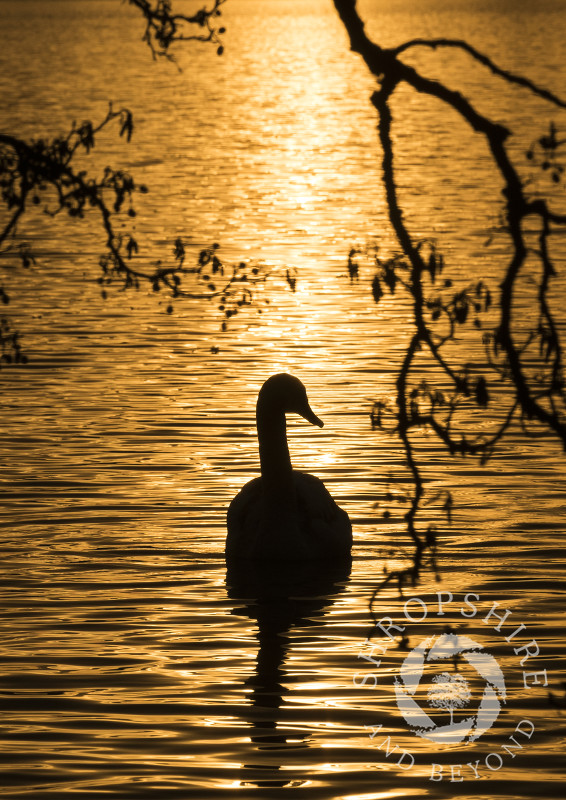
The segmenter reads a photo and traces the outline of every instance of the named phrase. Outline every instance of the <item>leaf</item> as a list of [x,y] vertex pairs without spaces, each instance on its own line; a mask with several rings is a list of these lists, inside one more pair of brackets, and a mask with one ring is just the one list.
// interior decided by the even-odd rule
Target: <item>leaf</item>
[[350,280],[353,281],[359,277],[359,264],[354,260],[358,252],[355,248],[352,248],[349,253],[348,258],[348,263],[347,267]]
[[392,260],[384,263],[384,272],[383,279],[392,294],[394,293],[397,281],[397,276],[395,270],[394,262]]
[[123,115],[122,124],[120,130],[119,135],[122,136],[126,133],[127,142],[130,142],[133,131],[134,124],[132,115],[130,111],[125,111]]
[[432,251],[429,259],[427,267],[431,277],[432,282],[434,282],[436,277],[437,267],[437,262],[434,251]]
[[185,248],[181,238],[178,237],[174,243],[174,254],[175,260],[179,261],[182,266],[185,258]]
[[452,524],[452,516],[453,500],[452,496],[450,492],[448,492],[445,503],[443,509],[446,513],[449,524]]
[[464,324],[466,322],[468,315],[468,300],[466,296],[462,294],[455,296],[454,303],[454,317],[456,321],[460,324]]
[[198,262],[200,266],[204,266],[209,263],[211,259],[211,255],[209,251],[207,250],[202,250],[199,255]]
[[487,407],[489,400],[489,395],[485,378],[482,375],[478,380],[475,387],[475,398],[478,405],[482,407]]
[[373,280],[371,285],[372,291],[372,295],[375,302],[377,304],[383,295],[383,290],[378,276],[376,275]]
[[126,250],[129,258],[131,258],[134,253],[138,254],[138,246],[137,242],[134,238],[130,236],[128,242],[126,246]]

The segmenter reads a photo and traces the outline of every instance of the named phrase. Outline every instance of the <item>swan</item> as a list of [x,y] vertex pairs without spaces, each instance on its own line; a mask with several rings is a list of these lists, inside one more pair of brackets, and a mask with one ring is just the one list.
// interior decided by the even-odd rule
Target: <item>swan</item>
[[344,557],[349,556],[352,543],[352,530],[348,515],[336,504],[321,480],[312,475],[293,470],[288,449],[285,412],[297,413],[309,422],[322,428],[323,423],[310,408],[305,387],[299,379],[285,372],[270,377],[263,385],[259,393],[256,410],[261,476],[248,482],[233,499],[227,513],[226,557],[231,558],[300,560]]

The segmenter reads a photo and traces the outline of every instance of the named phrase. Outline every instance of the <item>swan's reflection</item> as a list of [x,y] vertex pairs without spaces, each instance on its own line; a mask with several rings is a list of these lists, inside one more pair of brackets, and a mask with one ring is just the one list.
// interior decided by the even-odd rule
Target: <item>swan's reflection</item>
[[[277,728],[282,716],[281,708],[287,689],[285,685],[285,659],[290,646],[288,634],[291,628],[300,628],[320,624],[324,614],[344,588],[351,572],[351,558],[339,560],[277,563],[248,560],[227,560],[226,582],[229,597],[242,603],[234,608],[232,613],[256,620],[258,624],[258,649],[255,672],[245,683],[251,689],[250,703],[242,708],[243,719],[250,725],[250,739],[261,750],[285,750],[290,746],[304,746],[309,734],[296,730],[291,731]],[[296,780],[264,779],[249,775],[244,782],[258,786],[275,786],[298,785]],[[257,763],[244,765],[245,771],[280,771],[281,765]]]

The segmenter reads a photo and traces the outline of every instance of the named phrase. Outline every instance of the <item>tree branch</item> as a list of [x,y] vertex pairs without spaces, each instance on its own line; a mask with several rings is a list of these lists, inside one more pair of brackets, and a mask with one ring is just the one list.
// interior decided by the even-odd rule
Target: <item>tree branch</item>
[[[179,42],[195,41],[204,43],[209,42],[217,45],[217,54],[221,55],[223,51],[220,37],[225,31],[224,27],[215,27],[212,21],[221,16],[221,7],[227,0],[214,0],[211,9],[204,7],[194,14],[173,13],[171,0],[155,0],[155,4],[150,0],[127,0],[129,4],[138,9],[145,19],[146,27],[143,38],[150,48],[154,58],[164,57],[170,60],[175,60],[169,51],[172,44]],[[203,33],[186,33],[187,28],[194,28],[201,29]]]
[[464,40],[440,38],[436,39],[428,39],[416,38],[400,45],[390,51],[397,56],[411,48],[418,47],[425,47],[433,49],[444,47],[461,49],[487,68],[495,75],[503,78],[506,82],[516,84],[527,89],[534,94],[548,101],[561,108],[566,108],[566,102],[549,90],[539,86],[529,79],[525,77],[499,67],[491,59]]

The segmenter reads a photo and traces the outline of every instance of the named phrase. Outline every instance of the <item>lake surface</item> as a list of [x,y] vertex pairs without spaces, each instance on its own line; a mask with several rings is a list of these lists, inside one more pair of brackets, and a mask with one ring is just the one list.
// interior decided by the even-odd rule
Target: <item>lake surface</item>
[[[363,265],[359,283],[349,283],[346,267],[349,248],[375,240],[384,255],[395,249],[384,200],[370,78],[348,43],[331,3],[324,0],[228,0],[224,57],[188,46],[177,52],[179,66],[152,62],[136,12],[115,0],[0,1],[0,130],[25,136],[60,135],[76,120],[104,118],[109,102],[132,109],[137,128],[129,146],[112,130],[100,137],[88,169],[122,165],[151,190],[137,199],[133,229],[145,262],[170,259],[173,239],[183,235],[191,255],[216,241],[226,262],[255,261],[274,271],[261,296],[270,301],[235,317],[223,333],[221,315],[209,301],[176,301],[173,315],[166,314],[167,298],[110,289],[104,302],[96,282],[102,237],[95,217],[79,224],[30,212],[18,233],[34,245],[39,263],[25,277],[11,269],[4,283],[31,362],[26,368],[2,370],[2,619],[1,623],[2,798],[282,798],[373,800],[398,797],[553,798],[564,796],[564,457],[557,442],[513,431],[487,466],[450,456],[430,437],[415,438],[430,485],[453,491],[456,505],[452,525],[432,509],[428,518],[440,528],[437,564],[423,568],[419,584],[401,598],[393,581],[369,601],[388,573],[411,564],[411,548],[398,512],[386,520],[376,502],[409,484],[402,449],[395,437],[370,429],[372,399],[393,395],[395,376],[408,339],[409,306],[396,296],[375,307],[370,295],[371,267]],[[226,507],[239,488],[258,473],[255,402],[264,379],[283,370],[301,377],[325,429],[288,419],[293,465],[318,475],[353,521],[354,543],[351,566],[227,571],[224,556]],[[500,189],[482,142],[434,102],[402,92],[394,105],[400,188],[413,235],[438,239],[454,282],[484,276],[495,288],[510,250],[499,233]],[[395,2],[365,2],[369,30],[385,46],[418,36],[466,38],[501,64],[563,94],[563,3]],[[506,696],[495,692],[501,711],[476,740],[445,743],[418,736],[400,712],[402,665],[415,646],[449,631],[472,640],[459,661],[477,703],[495,680],[494,660],[505,677]],[[413,63],[477,99],[477,106],[518,131],[512,143],[520,169],[529,172],[524,151],[552,120],[566,130],[566,116],[484,74],[462,56],[418,52]],[[373,620],[388,617],[403,630],[402,647],[375,631]],[[480,339],[461,342],[473,363],[483,359]],[[467,657],[479,646],[489,657],[478,670]],[[285,269],[297,269],[296,292],[286,287]],[[564,277],[556,278],[557,309],[564,300]],[[564,269],[563,241],[555,244],[556,267]],[[529,282],[520,294],[528,316]]]

